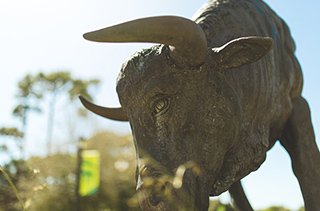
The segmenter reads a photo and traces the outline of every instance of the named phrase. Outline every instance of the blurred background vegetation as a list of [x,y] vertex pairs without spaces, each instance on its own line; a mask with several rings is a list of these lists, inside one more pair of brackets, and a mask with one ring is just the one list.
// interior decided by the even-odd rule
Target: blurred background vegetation
[[[98,84],[100,80],[94,79],[87,81],[73,78],[68,71],[58,71],[48,74],[41,73],[34,75],[27,75],[17,84],[17,104],[13,111],[13,116],[17,117],[21,123],[18,127],[0,126],[0,156],[10,158],[4,164],[1,160],[1,165],[10,178],[17,189],[24,204],[22,206],[4,174],[0,172],[0,211],[15,211],[19,210],[42,211],[50,211],[54,210],[61,211],[77,210],[88,211],[111,211],[140,210],[135,191],[135,151],[131,135],[122,136],[109,132],[98,132],[90,138],[84,140],[79,136],[75,137],[74,148],[92,149],[100,151],[100,186],[97,194],[85,197],[77,198],[77,153],[73,152],[62,152],[53,148],[52,143],[54,132],[55,117],[57,112],[56,107],[57,101],[64,96],[68,96],[66,103],[73,103],[79,93],[90,100],[94,99],[91,93]],[[25,136],[27,132],[28,119],[30,112],[36,112],[47,117],[47,128],[42,131],[46,133],[46,156],[41,157],[33,156],[26,157],[25,146]],[[222,203],[218,200],[211,199],[209,211],[237,211],[232,205]],[[87,117],[87,113],[83,108],[74,106],[80,120]],[[288,209],[281,207],[271,207],[260,211],[289,211]],[[41,100],[46,102],[48,112],[44,114]],[[19,151],[19,156],[12,156],[14,151]],[[303,207],[298,211],[304,211]]]

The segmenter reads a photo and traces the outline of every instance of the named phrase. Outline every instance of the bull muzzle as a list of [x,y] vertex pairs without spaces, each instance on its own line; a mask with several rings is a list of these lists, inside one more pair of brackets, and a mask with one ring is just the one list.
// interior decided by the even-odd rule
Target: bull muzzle
[[[139,170],[137,185],[137,191],[140,205],[143,210],[176,210],[191,211],[208,210],[208,202],[202,202],[203,194],[199,192],[203,189],[198,185],[200,180],[199,175],[191,168],[187,169],[185,165],[181,165],[173,176],[164,171],[160,168],[157,168],[150,165],[142,165]],[[208,196],[203,197],[208,199]]]
[[170,180],[168,176],[162,171],[149,165],[143,165],[140,169],[139,173],[137,189],[139,197],[139,201],[140,201],[144,203],[148,203],[148,205],[152,207],[156,206],[167,197],[171,196],[170,195]]

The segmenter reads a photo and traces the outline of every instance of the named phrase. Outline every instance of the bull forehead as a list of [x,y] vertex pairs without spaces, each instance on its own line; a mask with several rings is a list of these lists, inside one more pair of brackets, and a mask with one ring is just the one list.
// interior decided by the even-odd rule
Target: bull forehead
[[139,51],[130,56],[123,64],[117,79],[118,83],[123,82],[127,84],[135,84],[139,83],[147,77],[152,74],[155,74],[155,71],[149,71],[144,67],[148,64],[151,63],[155,64],[154,60],[155,60],[160,57],[161,57],[161,53],[162,49],[164,46],[159,45],[155,45],[150,48]]
[[188,77],[186,73],[190,73],[190,70],[177,68],[170,59],[167,46],[157,45],[147,49],[145,49],[132,55],[123,65],[117,80],[117,90],[120,101],[125,110],[129,101],[135,101],[140,104],[156,93],[170,94],[179,90],[184,81],[189,80],[185,77]]

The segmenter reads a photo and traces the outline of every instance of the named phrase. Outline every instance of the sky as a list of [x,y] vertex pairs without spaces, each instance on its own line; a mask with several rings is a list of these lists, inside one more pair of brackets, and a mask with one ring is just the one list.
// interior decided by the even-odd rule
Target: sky
[[[95,96],[95,103],[112,107],[119,105],[115,89],[116,77],[123,62],[135,51],[151,46],[151,44],[119,44],[95,43],[87,41],[82,38],[83,33],[125,21],[142,17],[162,15],[175,15],[190,18],[206,0],[163,0],[159,1],[143,0],[40,0],[0,0],[0,88],[1,92],[0,115],[0,127],[16,126],[18,121],[11,116],[12,110],[17,103],[15,98],[17,83],[27,74],[35,74],[41,71],[49,73],[53,71],[62,70],[70,71],[75,77],[86,79],[99,78],[102,82]],[[303,96],[308,100],[311,110],[316,136],[320,138],[320,100],[319,96],[320,86],[320,73],[318,65],[320,58],[320,45],[318,39],[320,31],[320,0],[309,0],[307,4],[299,0],[265,0],[287,23],[297,46],[296,54],[302,66],[304,77],[304,83]],[[267,154],[267,159],[257,172],[252,173],[242,181],[249,199],[255,209],[261,209],[273,205],[285,206],[291,209],[298,209],[303,203],[298,183],[291,170],[289,157],[280,145],[276,144],[274,148]],[[28,155],[45,154],[44,138],[46,121],[38,115],[30,115],[27,137],[27,147]],[[128,123],[119,123],[92,116],[88,124],[93,122],[96,128],[108,130],[123,134],[130,134],[130,128]],[[61,113],[61,117],[56,119],[56,124],[66,121]],[[62,111],[66,107],[62,105],[56,109]],[[224,194],[221,199],[228,200],[228,195]],[[56,128],[57,133],[63,129]],[[81,122],[83,126],[87,122]]]

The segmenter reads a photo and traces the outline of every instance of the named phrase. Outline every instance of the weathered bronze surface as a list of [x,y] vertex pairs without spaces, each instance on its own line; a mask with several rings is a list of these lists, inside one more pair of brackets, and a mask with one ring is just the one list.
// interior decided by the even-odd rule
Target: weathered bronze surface
[[117,91],[122,108],[114,109],[98,107],[82,98],[83,104],[90,110],[107,118],[130,122],[137,152],[137,190],[139,195],[140,205],[143,210],[208,210],[209,195],[218,195],[229,189],[238,207],[242,210],[252,210],[242,190],[240,180],[251,172],[257,170],[266,158],[266,153],[278,139],[291,156],[293,170],[299,182],[307,211],[320,210],[320,154],[316,144],[308,104],[301,96],[303,81],[301,69],[295,55],[295,45],[287,25],[261,0],[213,0],[203,6],[197,13],[193,21],[178,17],[170,16],[140,19],[85,34],[86,39],[102,42],[152,42],[160,44],[132,55],[123,65],[118,78]]

